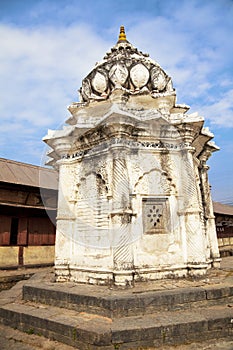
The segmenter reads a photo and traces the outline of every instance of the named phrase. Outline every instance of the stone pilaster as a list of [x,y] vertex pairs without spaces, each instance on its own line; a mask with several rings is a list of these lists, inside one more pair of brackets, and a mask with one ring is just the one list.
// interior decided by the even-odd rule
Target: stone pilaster
[[125,149],[119,146],[111,149],[113,158],[112,161],[113,165],[112,166],[112,203],[113,203],[111,215],[111,219],[113,231],[113,263],[115,284],[120,285],[131,284],[133,279],[133,263],[132,240],[130,226],[132,217],[132,213],[130,199],[129,177],[127,163],[127,153]]
[[208,242],[210,249],[210,258],[215,266],[218,267],[219,263],[220,254],[219,253],[217,237],[216,231],[215,220],[211,195],[209,182],[208,177],[208,172],[209,168],[206,164],[206,161],[212,153],[204,151],[201,158],[200,171],[200,175],[202,191],[202,195],[204,215],[206,228],[206,233]]
[[181,213],[184,217],[182,221],[185,223],[186,239],[187,264],[189,268],[191,274],[199,274],[206,269],[206,259],[203,228],[202,228],[200,215],[201,213],[199,204],[197,183],[195,175],[195,167],[193,159],[194,148],[188,146],[183,152],[182,159],[182,167],[181,178],[183,201],[183,209]]

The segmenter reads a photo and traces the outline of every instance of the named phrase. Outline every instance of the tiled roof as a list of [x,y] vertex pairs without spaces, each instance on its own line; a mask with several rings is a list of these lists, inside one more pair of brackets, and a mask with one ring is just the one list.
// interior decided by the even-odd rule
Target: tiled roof
[[214,213],[219,214],[229,215],[233,215],[233,206],[229,205],[227,205],[217,202],[213,202]]
[[43,167],[33,165],[24,163],[2,158],[0,158],[0,182],[36,187],[58,190],[58,174],[55,170]]

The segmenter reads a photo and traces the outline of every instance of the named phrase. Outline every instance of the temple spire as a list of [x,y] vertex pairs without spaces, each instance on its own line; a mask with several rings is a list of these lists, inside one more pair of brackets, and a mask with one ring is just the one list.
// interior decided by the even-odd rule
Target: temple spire
[[126,42],[127,42],[125,31],[125,30],[124,26],[121,26],[120,29],[120,33],[118,38],[118,42],[123,42],[121,41]]

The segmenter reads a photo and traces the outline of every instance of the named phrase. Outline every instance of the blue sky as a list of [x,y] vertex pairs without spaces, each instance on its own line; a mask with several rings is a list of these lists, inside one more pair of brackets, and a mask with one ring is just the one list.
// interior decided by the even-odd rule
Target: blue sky
[[72,102],[78,100],[77,92],[82,80],[111,47],[116,43],[120,25],[125,25],[128,40],[141,51],[149,53],[151,58],[158,62],[171,77],[177,92],[177,103],[185,103],[192,107],[189,113],[196,112],[205,117],[205,123],[215,135],[215,142],[222,150],[213,154],[208,163],[210,167],[209,173],[213,199],[225,203],[233,203],[233,87],[233,1],[229,0],[101,0],[22,0],[0,0],[0,116],[1,120],[0,157],[8,158],[39,165],[44,158],[45,147],[41,139],[47,133],[47,129],[59,129],[69,115],[66,107]]

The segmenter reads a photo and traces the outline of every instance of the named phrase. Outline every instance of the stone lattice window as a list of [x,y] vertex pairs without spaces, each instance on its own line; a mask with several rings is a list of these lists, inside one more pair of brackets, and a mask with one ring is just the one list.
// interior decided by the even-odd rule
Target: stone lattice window
[[169,209],[168,200],[167,198],[144,198],[143,201],[143,207],[142,211],[143,215],[143,230],[145,234],[160,234],[169,233],[170,221],[170,213]]

